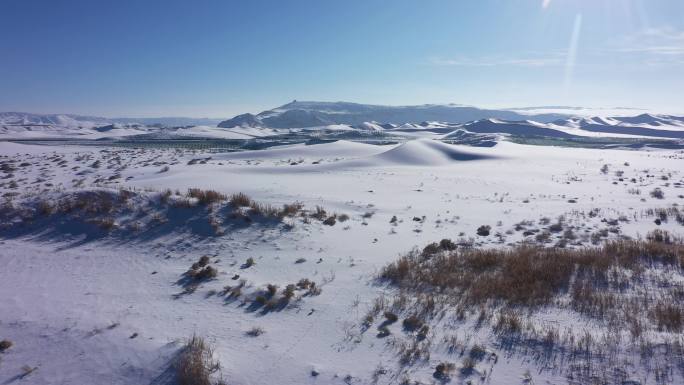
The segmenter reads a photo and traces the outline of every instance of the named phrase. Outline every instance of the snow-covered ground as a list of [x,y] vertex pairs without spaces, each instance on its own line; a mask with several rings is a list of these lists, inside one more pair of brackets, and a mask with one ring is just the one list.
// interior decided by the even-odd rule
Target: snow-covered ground
[[[451,383],[517,384],[579,383],[607,368],[539,360],[534,351],[503,349],[493,332],[469,322],[459,324],[439,323],[429,332],[430,356],[411,363],[400,363],[398,346],[412,338],[398,324],[390,325],[391,337],[378,339],[375,329],[364,332],[361,324],[377,297],[394,293],[374,278],[381,268],[411,250],[445,238],[477,247],[508,247],[526,239],[551,245],[561,242],[562,234],[546,230],[558,220],[578,235],[567,247],[580,247],[623,236],[639,237],[658,227],[680,235],[683,227],[673,219],[655,225],[652,210],[684,204],[684,153],[680,150],[605,150],[521,145],[501,140],[495,147],[460,147],[425,138],[384,146],[342,141],[313,145],[296,144],[263,150],[223,153],[208,150],[24,145],[0,141],[0,190],[6,211],[30,201],[56,202],[62,194],[96,190],[116,194],[122,187],[146,198],[127,200],[124,212],[107,231],[85,221],[79,226],[64,226],[60,220],[20,215],[0,228],[0,339],[12,340],[13,346],[0,354],[0,384],[172,384],[174,358],[185,339],[196,333],[213,344],[222,375],[229,384],[397,384],[407,380],[439,384],[447,379],[433,377],[436,365],[444,361],[460,363],[464,357],[443,347],[444,339],[455,335],[466,345],[481,344],[490,355],[472,370],[459,372],[450,377]],[[181,195],[190,188],[211,189],[228,195],[242,191],[256,201],[278,206],[300,201],[311,212],[317,205],[338,216],[333,226],[295,216],[275,221],[257,220],[240,226],[221,210],[200,206],[164,210],[158,196],[168,189]],[[619,378],[622,384],[683,383],[681,367],[645,367],[640,359],[625,355]],[[284,306],[269,311],[254,305],[256,297],[269,283],[284,288],[305,278],[316,282],[321,291],[312,295],[302,290]],[[218,276],[188,290],[182,275],[204,254],[218,271]],[[563,314],[548,308],[540,315],[578,332],[593,328],[593,322],[574,314]],[[165,214],[165,231],[153,231],[151,217]],[[240,287],[243,294],[236,298],[221,292]],[[491,226],[490,236],[478,236],[477,228]],[[212,217],[212,232],[198,225]],[[263,328],[263,335],[249,335],[252,328]],[[658,188],[663,194],[662,200],[650,194]]]

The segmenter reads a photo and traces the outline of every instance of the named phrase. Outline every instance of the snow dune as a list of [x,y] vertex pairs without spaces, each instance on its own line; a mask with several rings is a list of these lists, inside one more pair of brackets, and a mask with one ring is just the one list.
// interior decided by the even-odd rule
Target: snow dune
[[449,164],[454,161],[469,161],[495,158],[494,156],[481,154],[467,150],[463,147],[459,147],[428,139],[409,141],[374,157],[384,162],[405,165],[413,165],[428,166]]
[[300,158],[361,157],[378,154],[386,149],[386,147],[363,143],[342,140],[329,143],[325,143],[312,145],[300,144],[281,146],[263,150],[255,150],[230,153],[213,157],[218,160],[234,160],[257,159],[286,159],[291,158],[296,159]]

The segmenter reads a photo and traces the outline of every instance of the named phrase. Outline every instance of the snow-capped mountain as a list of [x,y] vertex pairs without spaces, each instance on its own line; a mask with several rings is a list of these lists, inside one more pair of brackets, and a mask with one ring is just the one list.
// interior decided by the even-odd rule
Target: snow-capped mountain
[[54,126],[76,128],[90,128],[114,123],[113,121],[105,118],[98,117],[67,114],[37,114],[17,112],[0,112],[0,125],[5,126]]
[[[455,105],[434,105],[399,107],[376,106],[350,103],[294,102],[287,105],[255,115],[243,114],[215,126],[211,124],[191,124],[204,122],[208,119],[176,118],[108,118],[63,114],[46,115],[10,112],[0,113],[0,136],[17,139],[70,138],[94,139],[123,137],[157,139],[188,137],[202,138],[244,139],[294,133],[315,136],[344,136],[348,138],[384,135],[403,137],[441,136],[450,140],[449,134],[457,130],[479,134],[504,134],[522,137],[537,136],[561,138],[584,137],[638,137],[684,139],[684,117],[668,115],[643,114],[634,116],[561,117],[557,115],[520,115],[509,111],[487,110]],[[488,117],[461,122],[457,119],[484,115]],[[186,123],[190,124],[171,126],[162,122]],[[517,119],[505,119],[497,116],[514,116]]]
[[244,127],[295,128],[321,126],[337,124],[358,125],[368,122],[379,122],[395,124],[418,123],[432,121],[455,123],[464,123],[470,121],[487,118],[494,118],[512,120],[521,120],[529,117],[546,123],[567,116],[558,114],[523,115],[513,111],[480,109],[475,107],[451,104],[447,105],[391,106],[370,105],[345,102],[328,102],[295,101],[271,110],[264,111],[258,114],[243,114],[222,122],[218,126],[223,128]]
[[684,117],[665,115],[655,115],[643,114],[638,116],[628,117],[600,117],[580,118],[576,117],[558,120],[550,123],[543,123],[531,120],[511,121],[495,119],[483,119],[455,126],[455,128],[474,133],[503,133],[518,136],[540,136],[564,138],[576,136],[631,137],[669,138],[678,139],[684,138]]
[[7,126],[55,126],[75,128],[89,128],[117,123],[127,125],[146,125],[150,126],[154,125],[165,126],[215,125],[222,120],[219,119],[175,117],[141,118],[129,118],[125,117],[117,118],[108,118],[92,116],[87,116],[71,114],[41,114],[18,112],[0,112],[0,125]]
[[68,114],[40,114],[17,112],[0,112],[0,135],[22,138],[73,137],[94,138],[109,136],[125,136],[142,134],[162,130],[166,127],[209,126],[214,126],[221,120],[217,119],[173,117],[149,118],[109,118]]

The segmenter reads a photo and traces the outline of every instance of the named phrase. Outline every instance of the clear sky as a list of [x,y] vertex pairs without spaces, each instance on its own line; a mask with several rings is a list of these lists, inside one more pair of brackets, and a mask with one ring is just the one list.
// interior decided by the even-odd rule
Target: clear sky
[[0,0],[0,111],[57,112],[115,116],[189,116],[228,117],[241,112],[258,112],[296,99],[387,104],[458,103],[495,107],[543,105],[619,106],[642,107],[671,112],[684,112],[684,0],[246,0]]

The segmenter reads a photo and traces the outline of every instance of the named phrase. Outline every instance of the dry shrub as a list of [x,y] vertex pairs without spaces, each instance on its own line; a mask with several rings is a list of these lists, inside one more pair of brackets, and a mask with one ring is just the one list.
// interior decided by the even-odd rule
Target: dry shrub
[[94,219],[88,220],[88,222],[97,226],[106,231],[110,231],[116,227],[116,222],[114,218],[110,217],[104,217],[106,218]]
[[655,307],[652,313],[652,318],[654,319],[659,330],[664,330],[670,332],[674,332],[678,333],[682,331],[684,324],[684,310],[680,307],[670,303],[665,303],[659,302]]
[[212,385],[211,374],[220,368],[218,362],[214,361],[212,348],[207,344],[203,338],[193,335],[183,348],[176,363],[176,374],[179,385]]
[[323,223],[324,225],[333,226],[336,224],[336,215],[332,215],[323,221]]
[[424,321],[417,316],[416,315],[412,315],[406,318],[405,318],[402,324],[405,330],[409,331],[413,331],[418,329],[420,328],[424,325]]
[[315,210],[311,215],[311,217],[322,221],[323,220],[326,218],[327,214],[326,210],[322,207],[320,206],[316,206]]
[[305,206],[301,203],[299,202],[295,202],[291,204],[284,204],[280,214],[280,216],[284,217],[287,216],[293,216],[300,212],[303,208]]
[[219,202],[228,199],[225,195],[213,190],[203,190],[196,188],[190,188],[188,191],[187,196],[192,198],[196,198],[201,205],[206,205]]
[[393,323],[397,321],[398,320],[398,316],[396,314],[389,311],[385,311],[387,312],[384,312],[384,316],[386,319],[388,324],[389,323]]
[[664,199],[665,195],[663,191],[659,188],[656,188],[650,192],[650,196],[657,199]]
[[40,201],[37,206],[37,210],[40,215],[47,216],[51,215],[55,212],[55,208],[52,204],[47,201]]
[[433,375],[434,377],[439,379],[448,378],[451,372],[455,370],[456,366],[455,364],[447,362],[442,362],[436,366],[435,371]]
[[1,341],[0,342],[0,352],[3,352],[7,350],[13,346],[13,343],[9,340],[5,339]]
[[483,225],[479,227],[478,227],[476,232],[478,236],[487,236],[489,235],[491,230],[491,226],[487,225]]
[[251,205],[252,201],[250,197],[245,194],[240,192],[240,193],[235,194],[231,195],[230,200],[230,204],[235,207],[247,207]]
[[198,280],[207,280],[211,279],[216,278],[218,274],[218,270],[215,268],[211,266],[207,266],[200,270],[193,276]]
[[289,284],[284,288],[282,293],[284,298],[287,300],[289,300],[294,297],[296,288],[294,284]]
[[252,201],[249,207],[252,214],[258,216],[277,218],[281,216],[281,211],[277,208],[269,204],[265,204]]
[[263,328],[257,327],[253,327],[245,333],[247,335],[252,337],[256,337],[261,335],[265,332]]

